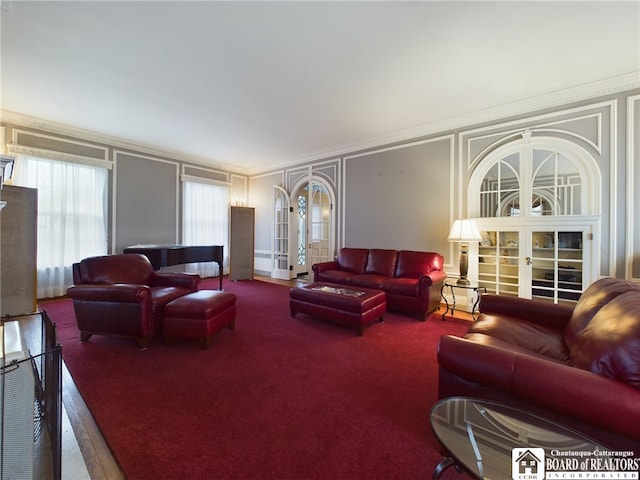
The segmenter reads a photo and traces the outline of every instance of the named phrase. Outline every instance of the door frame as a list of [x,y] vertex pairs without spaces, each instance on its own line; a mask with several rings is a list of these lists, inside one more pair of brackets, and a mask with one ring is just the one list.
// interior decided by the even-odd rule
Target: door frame
[[[336,197],[334,189],[329,181],[320,176],[310,173],[309,175],[302,177],[291,187],[289,200],[290,204],[294,209],[297,216],[297,203],[296,192],[313,182],[321,184],[327,191],[329,195],[331,204],[329,224],[329,246],[328,251],[330,252],[327,261],[332,260],[335,247],[336,203]],[[290,226],[290,247],[291,252],[296,252],[291,256],[292,267],[291,271],[293,276],[290,278],[295,278],[298,272],[305,271],[297,269],[297,257],[298,223],[296,218],[296,221],[291,221]],[[305,258],[306,264],[306,271],[311,275],[311,266],[308,253]],[[308,241],[310,216],[307,214],[307,239]]]

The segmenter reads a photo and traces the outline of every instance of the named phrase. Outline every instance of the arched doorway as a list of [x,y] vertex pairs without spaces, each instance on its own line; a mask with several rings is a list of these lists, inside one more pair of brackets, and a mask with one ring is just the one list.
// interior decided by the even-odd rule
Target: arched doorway
[[274,241],[272,278],[300,278],[310,275],[312,264],[333,259],[335,219],[335,196],[331,185],[320,177],[310,176],[293,185],[290,196],[280,187],[275,187],[274,202]]

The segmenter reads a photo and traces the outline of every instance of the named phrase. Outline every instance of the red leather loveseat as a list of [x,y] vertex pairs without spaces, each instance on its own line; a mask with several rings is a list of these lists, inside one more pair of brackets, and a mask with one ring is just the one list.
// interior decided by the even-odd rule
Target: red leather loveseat
[[441,287],[447,276],[443,269],[444,257],[438,253],[401,250],[350,248],[342,248],[335,261],[319,263],[312,266],[314,274],[314,282],[321,282],[382,290],[386,293],[387,308],[417,314],[422,321],[440,305]]
[[590,285],[574,307],[512,297],[486,295],[482,297],[478,321],[471,326],[464,337],[442,336],[438,350],[439,374],[439,397],[468,396],[494,400],[525,409],[578,430],[609,448],[640,452],[640,284],[618,279],[604,278]]
[[125,254],[89,257],[73,265],[74,285],[67,290],[67,295],[72,299],[78,327],[81,333],[81,341],[86,341],[94,334],[130,337],[136,340],[140,348],[147,348],[151,336],[161,334],[164,308],[170,301],[198,290],[200,276],[186,273],[167,273],[155,272],[148,258],[142,254],[130,253]]

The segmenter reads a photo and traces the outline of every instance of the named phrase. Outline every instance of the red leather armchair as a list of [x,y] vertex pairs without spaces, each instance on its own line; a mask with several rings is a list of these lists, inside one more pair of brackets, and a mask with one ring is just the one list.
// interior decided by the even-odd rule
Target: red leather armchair
[[121,254],[86,258],[73,265],[74,285],[67,290],[67,295],[72,299],[78,327],[81,333],[81,341],[85,342],[94,334],[130,337],[136,340],[140,348],[144,349],[148,347],[151,337],[162,333],[163,307],[174,299],[198,290],[200,277],[196,274],[155,272],[147,257],[140,254]]

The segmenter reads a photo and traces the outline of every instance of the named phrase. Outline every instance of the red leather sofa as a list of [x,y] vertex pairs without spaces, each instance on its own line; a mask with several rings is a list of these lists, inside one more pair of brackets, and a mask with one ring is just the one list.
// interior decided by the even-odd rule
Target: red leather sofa
[[605,278],[591,284],[573,307],[526,299],[488,295],[482,296],[479,318],[463,337],[442,336],[438,348],[439,378],[439,397],[468,396],[494,400],[530,411],[579,431],[610,448],[640,451],[640,284],[619,279]]
[[386,293],[387,308],[417,314],[422,321],[440,305],[441,287],[447,276],[443,269],[444,257],[438,253],[401,250],[350,248],[342,248],[335,261],[313,264],[314,282],[321,282],[380,290]]
[[74,285],[67,290],[67,295],[72,299],[78,327],[81,332],[81,341],[86,341],[94,334],[130,337],[136,339],[139,347],[144,349],[148,346],[151,336],[158,335],[162,332],[163,310],[165,305],[177,298],[198,290],[200,277],[196,274],[155,272],[148,258],[141,254],[129,253],[123,254],[91,257],[73,265]]

